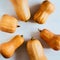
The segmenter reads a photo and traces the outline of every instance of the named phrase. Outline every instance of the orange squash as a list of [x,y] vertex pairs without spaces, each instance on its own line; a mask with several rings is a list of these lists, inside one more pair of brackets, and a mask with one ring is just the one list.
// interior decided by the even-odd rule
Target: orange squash
[[11,41],[1,44],[1,54],[6,58],[11,58],[9,57],[13,56],[14,53],[17,49],[19,47],[23,44],[24,40],[24,39],[22,35],[20,36],[21,35],[16,35],[15,37],[11,39]]
[[31,39],[33,40],[29,40],[27,43],[27,49],[30,59],[31,60],[47,60],[47,59],[44,53],[43,48],[39,40],[35,39]]
[[16,18],[13,17],[8,15],[9,14],[4,14],[1,19],[0,24],[0,30],[6,32],[10,33],[14,33],[16,30],[17,26],[17,22],[18,22]]
[[49,46],[55,50],[60,50],[60,35],[55,34],[52,32],[46,29],[42,29],[44,30],[40,30],[40,36],[45,42],[46,40],[46,42]]
[[33,18],[34,20],[35,21],[40,24],[44,24],[46,21],[46,20],[50,14],[54,11],[55,8],[53,4],[50,2],[46,0],[46,1],[43,2],[40,6],[39,10],[35,13]]
[[30,17],[31,16],[30,11],[28,4],[28,0],[11,0],[11,1],[13,5],[15,10],[18,17],[21,21],[28,21]]

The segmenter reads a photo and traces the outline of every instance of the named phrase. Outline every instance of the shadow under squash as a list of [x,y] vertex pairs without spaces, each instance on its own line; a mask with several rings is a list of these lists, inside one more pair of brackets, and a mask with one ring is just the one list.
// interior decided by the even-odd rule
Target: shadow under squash
[[34,22],[33,19],[34,14],[36,13],[40,6],[40,4],[37,4],[30,7],[31,14],[31,17],[29,21],[32,22]]
[[40,40],[41,44],[42,44],[43,48],[50,48],[47,44],[42,38],[41,40],[40,33],[38,32],[33,32],[32,37],[34,37],[36,39]]
[[15,60],[29,60],[29,55],[28,57],[26,46],[26,42],[19,48],[18,49],[15,54]]

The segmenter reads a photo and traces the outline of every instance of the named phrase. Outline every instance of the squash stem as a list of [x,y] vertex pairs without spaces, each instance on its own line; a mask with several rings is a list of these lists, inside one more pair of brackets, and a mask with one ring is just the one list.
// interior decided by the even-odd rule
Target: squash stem
[[33,38],[32,36],[31,40],[35,40],[34,36]]
[[17,25],[17,27],[20,27],[20,25]]
[[23,37],[23,35],[20,36]]
[[38,29],[39,32],[42,32],[42,30]]

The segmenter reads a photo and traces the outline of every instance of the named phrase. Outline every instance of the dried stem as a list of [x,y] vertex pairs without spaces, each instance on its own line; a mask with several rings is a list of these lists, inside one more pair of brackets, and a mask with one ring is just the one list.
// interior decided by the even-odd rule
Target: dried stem
[[42,32],[42,30],[38,29],[39,32]]
[[20,27],[20,25],[17,25],[17,27]]
[[23,35],[20,36],[23,37]]

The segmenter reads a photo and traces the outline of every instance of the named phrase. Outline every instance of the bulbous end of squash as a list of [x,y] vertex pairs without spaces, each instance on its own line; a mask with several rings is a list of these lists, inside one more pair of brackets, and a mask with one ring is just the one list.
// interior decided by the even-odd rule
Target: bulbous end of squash
[[27,49],[30,59],[31,60],[47,60],[47,59],[44,53],[43,48],[39,40],[35,39],[28,41],[27,44]]
[[51,40],[50,44],[49,42],[50,48],[51,46],[54,50],[58,51],[56,50],[60,50],[60,35],[55,35]]
[[46,21],[49,15],[55,10],[55,6],[49,1],[44,1],[40,6],[40,7],[36,13],[35,13],[33,18],[34,20],[35,21],[40,24],[44,24]]
[[14,54],[15,50],[14,51],[14,46],[13,46],[5,43],[1,45],[1,53],[5,58],[9,58]]

